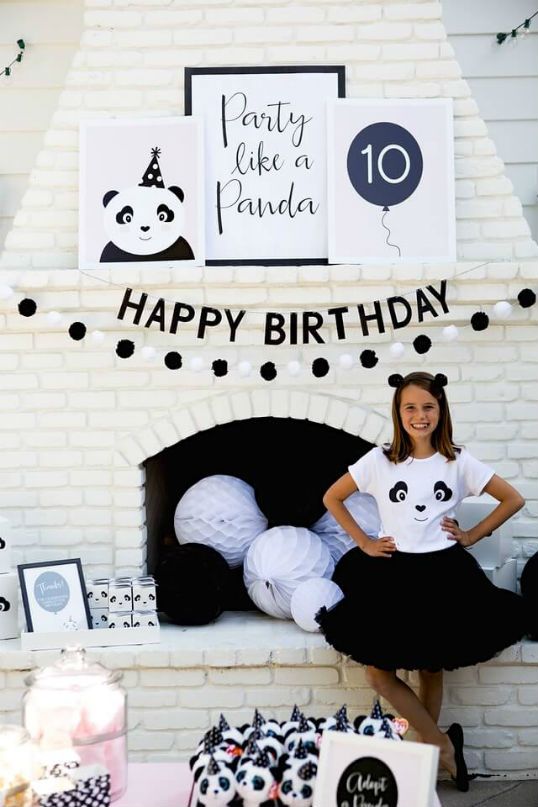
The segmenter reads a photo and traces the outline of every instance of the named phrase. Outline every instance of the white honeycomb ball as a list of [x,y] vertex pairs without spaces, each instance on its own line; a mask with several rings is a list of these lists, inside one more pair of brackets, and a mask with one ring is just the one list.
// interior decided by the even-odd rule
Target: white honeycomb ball
[[264,612],[279,618],[291,619],[291,598],[296,588],[303,582],[313,577],[330,577],[334,569],[334,564],[328,549],[317,535],[306,528],[289,526],[278,526],[265,531],[254,540],[247,552],[244,564],[244,581],[250,597]]
[[300,584],[295,590],[291,599],[291,611],[294,621],[304,630],[310,632],[316,632],[321,629],[315,619],[316,614],[323,607],[330,608],[343,598],[343,593],[339,586],[334,582],[325,578],[313,578]]
[[212,547],[222,555],[231,567],[240,566],[247,550],[254,539],[267,528],[267,520],[257,505],[253,488],[241,479],[226,475],[214,475],[201,479],[187,490],[181,498],[176,508],[174,519],[175,532],[179,543],[197,543]]
[[[348,551],[358,545],[339,524],[328,510],[311,528],[321,539],[328,548],[335,563]],[[344,500],[344,504],[360,527],[367,535],[377,538],[381,527],[377,505],[375,500],[371,495],[357,491]]]

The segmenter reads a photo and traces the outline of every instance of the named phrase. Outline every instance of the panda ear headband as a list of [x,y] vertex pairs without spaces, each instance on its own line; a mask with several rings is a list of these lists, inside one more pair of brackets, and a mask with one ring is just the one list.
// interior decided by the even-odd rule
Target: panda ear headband
[[[404,377],[400,374],[391,374],[388,378],[388,383],[390,387],[397,389],[401,387],[404,381]],[[433,382],[433,386],[439,389],[445,387],[448,383],[447,376],[441,373],[437,373],[434,377]]]

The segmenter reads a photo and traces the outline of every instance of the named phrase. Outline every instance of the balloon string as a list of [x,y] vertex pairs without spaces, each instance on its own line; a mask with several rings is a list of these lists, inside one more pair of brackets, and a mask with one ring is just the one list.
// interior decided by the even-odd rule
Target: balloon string
[[398,252],[399,257],[401,257],[401,251],[399,247],[395,244],[392,243],[388,240],[391,234],[391,232],[389,228],[385,225],[384,220],[385,217],[389,211],[388,210],[383,213],[381,221],[382,226],[386,229],[388,234],[386,238],[386,242],[385,242],[388,246],[396,248]]

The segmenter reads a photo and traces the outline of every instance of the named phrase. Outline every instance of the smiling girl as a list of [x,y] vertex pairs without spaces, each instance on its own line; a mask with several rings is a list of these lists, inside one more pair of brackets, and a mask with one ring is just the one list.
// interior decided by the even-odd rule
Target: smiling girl
[[[359,546],[342,557],[332,577],[344,591],[344,598],[330,610],[322,609],[318,617],[323,632],[333,647],[365,665],[368,683],[411,723],[423,741],[440,747],[440,765],[451,773],[459,790],[467,790],[469,779],[463,755],[463,730],[456,722],[444,734],[438,726],[443,690],[443,672],[487,660],[525,635],[525,612],[522,599],[514,593],[493,586],[467,548],[494,531],[525,504],[520,494],[494,471],[453,442],[451,417],[444,389],[446,376],[414,371],[405,377],[393,374],[388,381],[395,389],[392,406],[394,434],[390,445],[371,449],[328,489],[323,500],[326,507]],[[371,539],[354,520],[343,502],[356,490],[375,496],[382,526],[378,539]],[[460,529],[454,515],[461,499],[486,492],[500,503],[486,518],[466,532]],[[418,670],[419,695],[395,673],[399,670]]]

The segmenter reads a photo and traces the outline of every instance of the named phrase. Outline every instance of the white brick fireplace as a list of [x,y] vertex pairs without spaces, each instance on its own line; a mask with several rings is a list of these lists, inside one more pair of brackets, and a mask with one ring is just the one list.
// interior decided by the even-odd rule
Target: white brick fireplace
[[[446,374],[457,438],[519,488],[528,502],[514,522],[514,554],[520,567],[538,548],[538,381],[537,310],[516,305],[509,321],[494,321],[492,305],[538,283],[538,250],[454,55],[441,21],[441,4],[434,2],[311,2],[291,5],[277,0],[171,2],[167,0],[86,0],[85,31],[0,262],[0,282],[15,287],[14,298],[0,302],[0,447],[0,509],[16,528],[16,560],[26,562],[80,555],[88,575],[141,572],[146,564],[146,500],[144,461],[189,436],[221,424],[253,417],[308,419],[377,443],[389,434],[389,373],[421,368]],[[182,115],[184,66],[345,64],[347,97],[454,98],[457,238],[457,263],[446,265],[162,268],[102,269],[90,276],[77,271],[78,125],[82,118]],[[167,630],[162,648],[106,652],[105,663],[125,668],[131,691],[132,751],[142,758],[188,755],[199,735],[221,708],[240,723],[253,706],[286,715],[294,702],[321,714],[345,702],[364,709],[370,697],[359,669],[291,625],[259,632],[260,617],[228,617],[220,624],[203,629]],[[472,734],[471,764],[492,774],[535,775],[538,764],[538,658],[535,646],[527,642],[485,666],[448,675],[446,719],[457,713]],[[446,277],[450,313],[417,326],[364,338],[358,330],[343,346],[332,333],[327,345],[264,347],[260,334],[264,310],[294,311],[364,303],[407,292]],[[116,318],[125,288],[198,306],[242,306],[249,316],[234,345],[217,328],[203,344],[188,325],[178,336],[143,329]],[[13,693],[20,694],[22,672],[45,657],[19,653],[6,641],[0,650],[1,708],[13,719]],[[141,357],[142,345],[181,352],[185,365],[178,374]],[[357,355],[366,347],[377,350],[379,362],[374,369],[339,367],[341,353]],[[138,349],[129,361],[116,357],[114,347],[123,338],[132,339]],[[492,319],[489,329],[475,333],[468,321],[480,309]],[[419,357],[411,342],[421,332],[432,338],[432,350]],[[309,366],[320,355],[331,363],[329,375],[316,379]],[[16,303],[27,296],[39,306],[34,317],[19,316]],[[66,330],[75,320],[87,324],[87,338],[73,342]],[[214,359],[228,360],[228,376],[216,379],[209,368]],[[274,381],[264,381],[257,370],[271,360],[279,371]],[[387,350],[395,338],[407,345],[404,357],[395,361]],[[461,328],[457,342],[443,341],[442,328],[453,323]],[[302,374],[291,377],[286,370],[289,360],[302,361]],[[202,357],[207,368],[196,373],[187,365],[192,357]],[[250,361],[254,369],[249,378],[238,374],[238,362]],[[45,314],[60,310],[64,321],[52,325]],[[105,334],[104,343],[94,343],[89,334],[96,328]]]

